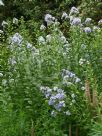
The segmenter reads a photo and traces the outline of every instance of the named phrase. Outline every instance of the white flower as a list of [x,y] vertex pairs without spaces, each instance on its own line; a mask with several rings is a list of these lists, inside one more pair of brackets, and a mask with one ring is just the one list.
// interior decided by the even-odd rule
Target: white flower
[[2,80],[2,85],[5,86],[7,85],[7,80],[5,79]]
[[43,24],[40,26],[40,30],[45,30],[46,28]]
[[85,90],[85,87],[83,86],[82,85],[81,90]]
[[70,11],[70,15],[74,14],[78,14],[79,12],[79,11],[76,7],[72,7]]
[[53,89],[55,91],[57,91],[58,87],[55,86]]
[[93,26],[93,30],[96,31],[94,30],[98,30],[101,29],[97,26]]
[[77,102],[73,99],[72,102],[73,103]]
[[61,32],[59,29],[59,36],[63,36],[62,30]]
[[3,21],[1,25],[4,27],[9,24],[5,21]]
[[68,18],[68,14],[65,12],[63,12],[61,19],[67,19]]
[[0,0],[0,6],[4,6],[4,2],[3,4],[2,0]]
[[66,115],[70,116],[71,114],[69,110],[63,113],[67,114]]
[[13,65],[13,66],[17,63],[15,59],[16,58],[9,58],[8,63],[9,61],[9,64]]
[[75,98],[75,94],[74,93],[70,95],[72,96],[70,97]]
[[102,25],[102,18],[100,21],[99,19],[98,25]]
[[91,18],[86,18],[85,23],[86,24],[90,24],[92,20]]
[[91,28],[89,27],[85,27],[84,30],[85,33],[88,34],[92,32]]
[[82,49],[86,49],[86,45],[84,44],[82,44],[81,47]]
[[81,19],[77,17],[76,17],[72,20],[71,25],[76,25],[74,26],[79,25],[81,24]]
[[45,44],[45,38],[44,40],[43,36],[40,36],[38,39],[39,44]]
[[[54,26],[59,26],[60,25],[60,21],[59,23],[57,19],[55,19]],[[57,27],[56,29],[58,30]]]
[[79,78],[76,78],[75,81],[75,83],[77,83],[81,81]]
[[53,110],[51,113],[51,116],[56,117],[57,114],[58,113]]
[[79,65],[83,65],[86,60],[81,58],[79,61]]
[[66,43],[67,41],[65,37],[66,36],[61,36],[61,38],[60,38],[62,43]]
[[51,42],[52,37],[51,36],[49,33],[46,37],[46,42]]
[[11,83],[11,85],[14,81],[14,79],[9,79],[9,83]]
[[70,16],[69,15],[70,23],[73,21],[74,17],[75,16]]
[[39,55],[39,49],[36,49],[35,54],[35,55]]
[[0,77],[3,77],[3,75],[4,74],[0,73]]
[[16,25],[18,24],[18,19],[17,18],[13,18],[13,24],[17,24]]
[[27,47],[28,49],[32,47],[32,43],[31,45],[28,41],[27,43]]
[[3,32],[4,31],[0,30],[0,34],[3,34]]

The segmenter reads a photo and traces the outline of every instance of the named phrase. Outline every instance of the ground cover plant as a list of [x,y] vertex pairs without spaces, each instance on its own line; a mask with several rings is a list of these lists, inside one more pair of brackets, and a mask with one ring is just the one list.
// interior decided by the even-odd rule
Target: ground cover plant
[[[16,18],[11,18],[6,21],[2,21],[1,25],[0,36],[0,106],[0,132],[1,136],[70,136],[101,136],[102,132],[102,99],[101,101],[102,95],[102,71],[102,18],[96,22],[90,17],[83,17],[80,13],[79,8],[72,6],[67,14],[64,10],[62,13],[59,21],[59,17],[48,13],[45,14],[42,19],[39,23],[32,19],[26,21],[23,16],[18,19]],[[1,3],[2,7],[5,4]]]

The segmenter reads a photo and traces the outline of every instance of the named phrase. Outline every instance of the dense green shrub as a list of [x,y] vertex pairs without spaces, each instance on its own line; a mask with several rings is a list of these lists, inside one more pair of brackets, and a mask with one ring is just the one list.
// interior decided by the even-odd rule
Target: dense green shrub
[[[102,60],[100,52],[102,48],[101,46],[102,38],[101,40],[102,35],[101,20],[99,26],[94,26],[91,19],[87,17],[86,21],[80,18],[79,10],[73,7],[70,12],[70,18],[67,18],[68,14],[64,14],[65,16],[60,17],[62,22],[58,22],[55,17],[47,13],[45,17],[46,19],[47,27],[42,24],[39,24],[44,21],[37,23],[34,19],[26,21],[25,18],[27,13],[23,13],[20,11],[20,16],[25,15],[18,20],[14,18],[7,21],[8,22],[3,22],[3,31],[0,31],[1,36],[0,55],[0,109],[0,133],[4,136],[14,135],[17,136],[28,136],[32,135],[43,136],[48,136],[52,135],[57,136],[66,136],[69,132],[72,127],[72,135],[86,136],[90,133],[95,131],[91,128],[93,121],[99,122],[97,116],[100,116],[101,112],[101,91],[102,87],[101,70],[102,66],[100,62]],[[56,1],[56,3],[60,3],[60,1]],[[32,12],[30,16],[32,19]],[[32,1],[36,3],[38,1]],[[68,2],[73,2],[71,1],[65,1]],[[18,1],[18,5],[20,4]]]

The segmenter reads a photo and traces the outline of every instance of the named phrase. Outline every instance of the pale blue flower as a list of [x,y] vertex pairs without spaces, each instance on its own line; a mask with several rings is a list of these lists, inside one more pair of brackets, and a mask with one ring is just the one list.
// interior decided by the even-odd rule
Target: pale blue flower
[[61,19],[68,19],[69,18],[67,13],[65,12],[63,12]]
[[23,38],[22,37],[19,33],[15,33],[13,36],[13,37],[10,38],[11,45],[12,44],[18,44],[20,47],[22,44]]
[[53,15],[47,14],[45,16],[45,21],[46,21],[48,26],[54,23],[55,17],[51,16]]
[[32,48],[32,43],[31,45],[28,41],[27,44],[28,45],[26,45],[28,49]]
[[70,14],[69,15],[75,14],[79,14],[79,10],[75,7],[72,7],[70,11]]
[[88,34],[92,32],[91,28],[89,27],[85,27],[84,30],[85,33]]
[[59,101],[59,103],[55,105],[54,106],[54,107],[56,110],[61,111],[62,108],[65,107],[65,101]]
[[56,99],[57,98],[60,100],[65,98],[65,94],[63,93],[59,93],[56,95]]
[[81,19],[77,17],[76,17],[72,20],[71,25],[72,25],[76,26],[81,24]]
[[86,18],[85,23],[86,24],[90,24],[92,20],[91,18]]

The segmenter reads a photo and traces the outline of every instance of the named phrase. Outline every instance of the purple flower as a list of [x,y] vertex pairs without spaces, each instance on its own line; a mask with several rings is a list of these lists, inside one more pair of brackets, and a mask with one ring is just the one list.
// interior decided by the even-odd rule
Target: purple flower
[[61,111],[61,108],[64,107],[65,107],[65,101],[59,101],[59,103],[55,105],[54,106],[56,110]]
[[59,93],[56,95],[56,99],[57,97],[60,101],[60,99],[64,99],[65,98],[65,94],[63,93]]

